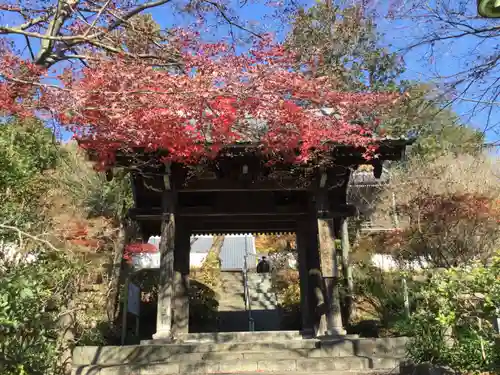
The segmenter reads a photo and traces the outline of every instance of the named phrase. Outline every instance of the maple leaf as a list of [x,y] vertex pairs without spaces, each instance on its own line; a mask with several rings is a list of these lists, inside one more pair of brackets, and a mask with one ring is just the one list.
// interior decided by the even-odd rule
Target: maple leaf
[[[268,35],[258,42],[245,54],[237,54],[224,42],[204,43],[196,33],[178,30],[172,42],[180,52],[185,72],[155,69],[142,61],[116,55],[111,58],[100,56],[88,67],[75,74],[65,71],[58,75],[58,85],[45,84],[42,78],[46,72],[10,53],[4,53],[0,59],[0,106],[5,113],[38,116],[45,112],[56,118],[62,126],[75,134],[82,147],[94,150],[98,157],[96,169],[105,169],[113,163],[117,151],[137,148],[168,151],[165,160],[195,163],[202,158],[214,158],[219,150],[238,141],[249,141],[257,143],[270,155],[282,157],[300,150],[294,161],[298,163],[306,162],[310,159],[312,150],[316,153],[329,150],[329,142],[365,147],[367,158],[376,153],[373,130],[377,128],[377,117],[389,109],[399,97],[392,93],[357,93],[336,91],[334,84],[323,77],[315,78],[294,69],[295,57]],[[318,115],[318,111],[325,108],[333,109],[334,116]],[[370,125],[361,120],[366,118],[374,119]]]

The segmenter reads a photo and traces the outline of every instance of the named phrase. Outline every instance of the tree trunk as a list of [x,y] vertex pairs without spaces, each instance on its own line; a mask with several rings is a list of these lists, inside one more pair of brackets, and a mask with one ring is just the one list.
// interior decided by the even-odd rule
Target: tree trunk
[[211,247],[209,251],[209,252],[213,252],[216,257],[220,259],[220,254],[223,244],[225,237],[223,236],[215,236]]
[[212,257],[212,256],[216,257],[219,261],[219,269],[221,265],[220,254],[224,242],[225,236],[214,236],[213,241],[207,256],[202,266],[204,269],[206,260]]
[[[215,290],[218,290],[219,286],[219,276],[221,265],[220,254],[223,244],[224,240],[224,236],[214,236],[212,245],[200,269],[201,279],[204,284],[210,287]],[[213,262],[214,259],[217,260],[216,265]]]

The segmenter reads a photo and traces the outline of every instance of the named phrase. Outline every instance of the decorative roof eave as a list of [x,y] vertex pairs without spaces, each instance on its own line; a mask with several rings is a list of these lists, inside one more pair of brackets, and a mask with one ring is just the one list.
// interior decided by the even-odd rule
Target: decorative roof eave
[[204,231],[196,231],[195,236],[202,235],[223,236],[238,235],[291,235],[295,234],[295,231],[239,231],[213,231],[208,230]]
[[[162,164],[160,160],[168,155],[167,150],[148,151],[144,148],[137,147],[130,151],[116,151],[116,157],[115,164],[107,166],[111,168],[116,167],[140,167],[141,165]],[[414,139],[400,138],[393,138],[387,137],[373,142],[379,147],[378,153],[374,159],[379,161],[388,160],[400,160],[405,154],[406,147],[414,143]],[[358,147],[351,145],[341,144],[337,144],[330,142],[332,151],[326,158],[334,159],[336,164],[361,164],[369,161],[362,155],[366,152],[366,147]],[[236,156],[247,156],[251,155],[255,156],[263,149],[261,144],[246,142],[238,142],[223,148],[219,153],[217,159],[223,158],[231,155],[232,159]],[[87,153],[91,161],[98,161],[98,155],[96,151],[87,147]],[[85,144],[83,140],[78,140],[79,145]]]

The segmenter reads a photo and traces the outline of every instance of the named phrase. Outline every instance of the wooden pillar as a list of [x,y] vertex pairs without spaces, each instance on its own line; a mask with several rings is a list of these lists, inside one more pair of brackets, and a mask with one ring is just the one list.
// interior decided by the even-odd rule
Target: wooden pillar
[[315,336],[313,315],[314,317],[314,309],[311,309],[312,302],[311,298],[313,298],[311,291],[311,286],[309,272],[308,252],[310,250],[307,245],[308,241],[308,237],[307,222],[300,222],[296,232],[296,238],[298,258],[299,271],[301,315],[302,325],[302,333],[304,337]]
[[162,207],[163,211],[159,249],[160,253],[160,273],[158,289],[157,318],[157,323],[156,332],[153,336],[153,339],[172,339],[172,321],[174,282],[174,254],[176,242],[176,225],[174,212],[175,212],[176,197],[174,192],[171,188],[168,173],[164,181],[165,185],[162,195]]
[[316,217],[313,216],[308,220],[307,231],[306,255],[307,259],[309,290],[309,307],[314,330],[314,335],[319,336],[324,335],[324,331],[326,328],[324,319],[329,305],[326,303],[323,279],[321,271],[321,265],[318,240],[318,223]]
[[317,225],[319,237],[319,250],[321,265],[321,271],[323,282],[323,297],[325,302],[326,308],[321,318],[318,334],[321,336],[326,335],[345,335],[345,331],[343,327],[340,305],[338,266],[338,262],[335,241],[335,233],[333,224],[333,220],[329,216],[329,206],[328,197],[326,189],[320,188],[316,195]]
[[189,286],[190,254],[190,231],[184,223],[177,223],[176,230],[176,240],[174,252],[174,294],[172,306],[173,310],[172,335],[175,339],[183,334],[189,333]]

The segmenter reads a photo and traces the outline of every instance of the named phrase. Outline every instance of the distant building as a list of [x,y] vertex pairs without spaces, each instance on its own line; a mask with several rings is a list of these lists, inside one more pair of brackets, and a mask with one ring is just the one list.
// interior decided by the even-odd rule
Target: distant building
[[256,266],[258,258],[257,259],[255,244],[255,237],[252,235],[229,235],[224,237],[224,242],[220,252],[221,264],[221,271],[239,271],[244,269],[245,259],[245,255],[247,255],[247,268],[253,268]]
[[[220,254],[221,264],[221,270],[226,271],[236,271],[244,269],[245,255],[248,254],[248,268],[255,268],[257,258],[255,244],[255,239],[253,235],[225,235]],[[213,244],[214,236],[210,235],[191,236],[190,265],[191,268],[197,268],[201,267],[209,252]],[[149,238],[148,242],[159,247],[160,236],[153,236]]]

